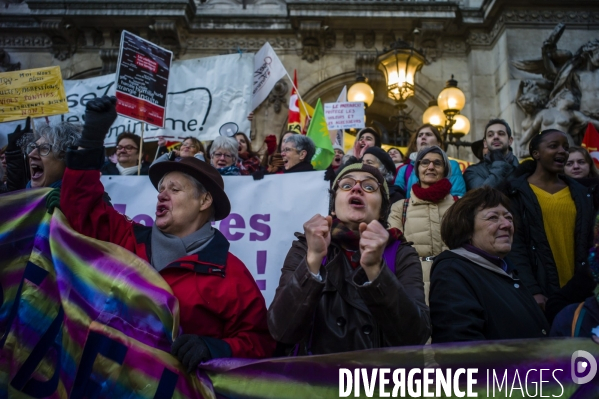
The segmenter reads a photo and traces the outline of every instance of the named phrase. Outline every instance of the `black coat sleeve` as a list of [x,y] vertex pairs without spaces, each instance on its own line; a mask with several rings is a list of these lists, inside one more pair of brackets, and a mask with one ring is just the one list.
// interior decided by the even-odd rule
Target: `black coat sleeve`
[[431,277],[431,286],[429,300],[431,312],[432,330],[432,343],[454,342],[484,340],[485,312],[477,297],[475,292],[467,280],[462,274],[460,264],[452,259],[447,259],[435,264]]

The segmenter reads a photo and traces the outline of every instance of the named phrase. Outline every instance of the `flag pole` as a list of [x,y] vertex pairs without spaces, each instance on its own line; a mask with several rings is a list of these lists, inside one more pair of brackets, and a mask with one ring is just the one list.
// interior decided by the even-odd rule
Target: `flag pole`
[[140,145],[139,149],[138,164],[138,169],[137,174],[139,177],[141,170],[142,150],[143,144],[144,128],[144,124],[142,121],[141,128]]
[[309,120],[311,119],[307,109],[302,98],[301,97],[299,93],[299,91],[295,85],[292,78],[290,76],[286,70],[285,69],[286,75],[289,79],[292,85],[295,90],[302,105],[306,114],[307,119]]

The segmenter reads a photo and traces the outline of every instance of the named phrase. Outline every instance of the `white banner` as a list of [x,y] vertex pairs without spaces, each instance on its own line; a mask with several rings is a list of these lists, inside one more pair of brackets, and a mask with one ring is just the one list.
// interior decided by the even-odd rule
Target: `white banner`
[[254,57],[253,88],[252,107],[252,111],[260,105],[266,98],[277,82],[287,74],[286,70],[270,44],[267,41]]
[[[246,176],[224,176],[225,190],[231,202],[231,214],[225,219],[214,224],[227,238],[231,244],[230,252],[242,260],[257,282],[269,307],[279,281],[284,260],[294,240],[294,232],[303,232],[303,224],[316,214],[326,215],[328,211],[328,194],[329,182],[325,181],[323,172],[316,171],[281,175],[269,175],[258,181]],[[135,221],[147,225],[153,225],[158,193],[147,176],[102,176],[101,180],[116,210],[128,216]]]
[[[166,121],[164,130],[144,123],[144,137],[168,136],[182,138],[186,136],[194,136],[201,140],[212,140],[219,135],[219,127],[228,122],[235,122],[241,131],[249,134],[250,123],[247,119],[250,109],[252,94],[252,77],[254,61],[254,54],[234,54],[172,62],[168,88]],[[64,121],[73,122],[83,122],[86,102],[104,95],[115,95],[115,74],[81,80],[64,80],[70,113],[50,118],[52,122]],[[140,135],[142,122],[119,116],[111,128],[105,140],[105,146],[115,146],[118,134],[127,131]]]

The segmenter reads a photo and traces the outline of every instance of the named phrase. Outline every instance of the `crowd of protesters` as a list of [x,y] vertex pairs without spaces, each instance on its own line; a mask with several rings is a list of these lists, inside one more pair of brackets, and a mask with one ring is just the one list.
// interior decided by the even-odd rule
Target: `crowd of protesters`
[[[530,160],[520,162],[512,152],[513,135],[507,121],[492,118],[472,150],[480,161],[462,172],[457,162],[448,158],[438,128],[427,123],[415,131],[405,156],[398,147],[383,151],[380,133],[369,127],[358,132],[353,149],[346,153],[340,145],[334,145],[334,157],[324,176],[331,182],[329,214],[313,216],[298,233],[284,262],[278,288],[269,309],[246,266],[228,250],[229,242],[209,222],[226,218],[231,211],[222,176],[250,176],[261,180],[265,175],[314,171],[311,161],[317,149],[309,137],[290,131],[266,138],[262,154],[254,151],[249,136],[238,131],[233,137],[219,136],[206,147],[194,137],[186,137],[178,150],[160,149],[151,167],[141,155],[140,137],[126,132],[117,137],[116,158],[105,158],[104,138],[116,116],[114,98],[105,97],[88,102],[83,128],[67,123],[41,126],[33,133],[28,123],[8,136],[8,145],[2,152],[2,192],[50,186],[49,207],[60,206],[72,227],[83,234],[122,246],[149,262],[168,282],[179,301],[183,333],[172,345],[172,351],[190,371],[203,361],[219,357],[261,358],[276,355],[311,355],[385,347],[450,342],[590,335],[599,311],[594,292],[599,269],[589,251],[594,247],[593,222],[599,206],[599,173],[585,148],[570,146],[565,132],[546,129],[532,138],[529,145]],[[104,192],[99,175],[137,175],[147,175],[158,191],[155,226],[148,227],[135,223],[113,209],[108,201],[101,201]]]

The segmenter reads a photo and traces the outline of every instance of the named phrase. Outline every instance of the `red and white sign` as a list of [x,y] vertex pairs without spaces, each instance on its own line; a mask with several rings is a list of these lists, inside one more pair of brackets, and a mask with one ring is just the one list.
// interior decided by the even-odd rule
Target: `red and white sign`
[[164,127],[166,111],[168,80],[172,59],[172,52],[158,46],[144,39],[123,30],[116,79],[116,92],[117,102],[116,109],[118,114],[134,119],[139,120],[158,127]]

